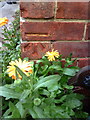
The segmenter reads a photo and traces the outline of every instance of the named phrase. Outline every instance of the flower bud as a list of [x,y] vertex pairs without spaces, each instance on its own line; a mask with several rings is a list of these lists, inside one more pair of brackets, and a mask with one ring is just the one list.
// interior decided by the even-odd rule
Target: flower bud
[[41,100],[39,98],[35,98],[34,101],[34,105],[38,106],[39,104],[40,106]]

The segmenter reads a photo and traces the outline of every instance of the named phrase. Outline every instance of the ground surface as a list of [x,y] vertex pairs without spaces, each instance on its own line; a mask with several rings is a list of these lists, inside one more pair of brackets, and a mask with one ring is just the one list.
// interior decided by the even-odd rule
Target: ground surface
[[[7,4],[7,2],[3,0],[2,1],[0,0],[0,18],[5,17],[7,17],[9,19],[9,23],[8,23],[7,27],[9,27],[14,18],[13,17],[13,16],[18,9],[19,11],[19,4]],[[3,39],[1,32],[2,34],[2,28],[4,27],[0,27],[0,48],[2,45],[2,37]],[[16,1],[18,0],[14,0],[12,1]],[[7,0],[9,1],[11,0]]]

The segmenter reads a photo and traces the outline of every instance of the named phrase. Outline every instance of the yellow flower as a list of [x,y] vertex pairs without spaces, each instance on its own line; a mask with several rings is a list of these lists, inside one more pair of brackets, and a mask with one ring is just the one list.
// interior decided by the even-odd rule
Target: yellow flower
[[9,20],[5,17],[4,18],[0,18],[0,27],[1,27],[6,24],[7,24]]
[[[28,74],[33,72],[32,68],[32,64],[29,64],[31,63],[25,60],[23,62],[19,57],[19,60],[12,61],[8,64],[11,65],[6,67],[8,68],[7,71],[9,75],[9,77],[12,77],[12,79],[16,79],[16,71],[15,73],[16,69],[14,65],[18,66],[28,77],[30,75]],[[22,77],[18,72],[18,75],[19,79],[22,79]]]
[[53,48],[51,52],[47,51],[49,52],[46,52],[45,56],[47,56],[49,61],[54,61],[56,60],[54,59],[59,57],[59,51],[58,53],[56,49],[54,52]]

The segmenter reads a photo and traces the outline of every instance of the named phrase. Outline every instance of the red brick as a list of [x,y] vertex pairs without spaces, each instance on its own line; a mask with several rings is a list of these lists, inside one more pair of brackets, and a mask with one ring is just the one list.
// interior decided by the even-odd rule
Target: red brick
[[90,8],[88,8],[90,3],[88,2],[58,2],[57,7],[58,7],[57,11],[56,18],[60,18],[71,19],[90,19],[88,16],[89,14],[88,15],[89,9]]
[[21,32],[23,41],[24,40],[45,40],[43,41],[50,40],[76,40],[74,41],[78,40],[82,40],[83,36],[84,28],[85,23],[71,22],[23,22],[21,26]]
[[41,43],[37,42],[38,43],[32,43],[28,42],[30,43],[21,43],[21,54],[22,58],[29,57],[31,59],[40,59],[47,51],[51,50],[51,44],[49,43],[44,43],[46,42]]
[[84,39],[89,40],[90,40],[90,23],[87,24],[86,34],[86,38]]
[[90,47],[90,42],[53,42],[53,45],[54,49],[58,50],[63,56],[64,57],[68,56],[71,52],[73,55],[73,57],[78,57],[76,58],[81,57],[90,57],[90,52],[89,45]]
[[78,59],[78,66],[81,68],[85,66],[86,66],[90,65],[90,58],[82,58]]
[[21,16],[25,18],[50,18],[54,17],[54,3],[52,2],[21,2],[20,4]]

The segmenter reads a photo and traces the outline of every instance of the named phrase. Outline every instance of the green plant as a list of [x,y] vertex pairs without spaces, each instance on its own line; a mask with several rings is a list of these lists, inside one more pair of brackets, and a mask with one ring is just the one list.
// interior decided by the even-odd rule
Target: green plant
[[[73,76],[79,71],[79,68],[76,66],[72,66],[75,60],[76,59],[72,60],[71,57],[71,55],[65,59],[65,63],[63,67],[62,64],[62,56],[57,54],[57,56],[56,57],[54,53],[50,54],[48,54],[52,56],[46,57],[47,56],[42,57],[42,59],[36,61],[36,63],[32,62],[29,63],[33,65],[32,68],[33,72],[28,76],[23,72],[22,71],[18,65],[13,65],[14,68],[15,66],[16,73],[16,77],[17,79],[11,84],[7,84],[3,86],[0,87],[0,96],[6,97],[5,98],[6,101],[9,100],[9,107],[3,115],[2,119],[3,118],[27,118],[27,117],[35,119],[36,118],[68,118],[72,119],[73,117],[82,118],[86,118],[88,114],[82,110],[83,106],[82,101],[84,97],[81,95],[73,92],[73,90],[74,86],[68,84],[68,80]],[[22,79],[19,79],[18,72],[22,77]],[[50,58],[49,60],[46,58]]]
[[[6,72],[7,68],[7,66],[11,60],[14,60],[20,58],[20,18],[19,11],[18,11],[15,13],[14,20],[8,29],[5,25],[3,28],[3,33],[2,33],[4,38],[3,39],[2,44],[3,42],[3,46],[0,50],[0,86],[5,84],[9,83],[9,84],[13,82],[13,80],[9,78]],[[5,101],[5,98],[2,98],[2,105],[0,104],[0,112],[1,110],[5,111],[8,107],[8,105],[9,101]],[[2,24],[0,21],[0,24],[1,26],[7,24],[8,20],[7,18],[0,18],[3,19]],[[3,105],[2,109],[1,107]]]
[[20,58],[20,18],[18,10],[15,14],[14,19],[14,20],[11,25],[10,28],[7,28],[5,25],[3,29],[3,33],[2,33],[4,38],[2,42],[3,42],[3,48],[1,48],[0,53],[1,58],[0,61],[0,66],[2,66],[2,72],[1,74],[2,84],[11,83],[12,79],[11,81],[9,77],[8,79],[7,72],[6,74],[7,67],[10,61]]

